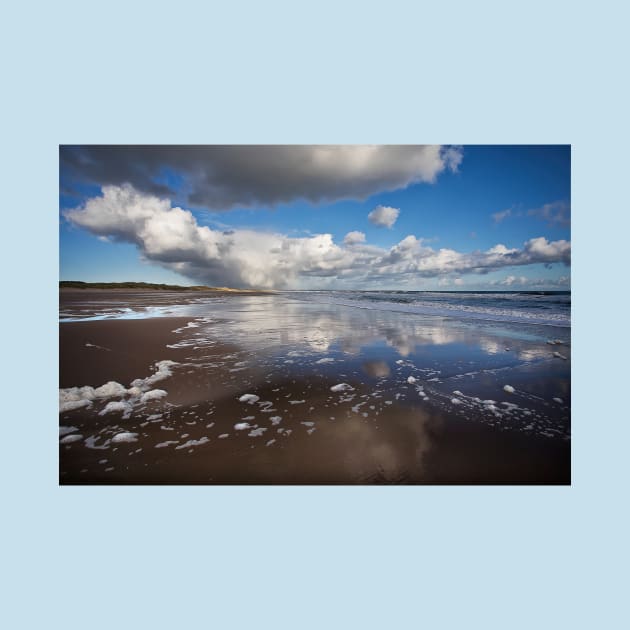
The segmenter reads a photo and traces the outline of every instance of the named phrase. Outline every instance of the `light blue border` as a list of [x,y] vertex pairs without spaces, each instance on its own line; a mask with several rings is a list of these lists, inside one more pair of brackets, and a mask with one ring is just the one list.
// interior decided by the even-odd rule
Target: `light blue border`
[[[595,6],[558,2],[318,2],[268,2],[15,3],[3,13],[3,160],[4,362],[3,447],[3,614],[6,628],[318,628],[610,628],[623,626],[627,549],[627,362],[625,358],[627,216],[627,14],[621,2],[600,2]],[[365,143],[573,143],[573,487],[251,488],[58,488],[57,483],[57,144],[89,142],[126,143]]]

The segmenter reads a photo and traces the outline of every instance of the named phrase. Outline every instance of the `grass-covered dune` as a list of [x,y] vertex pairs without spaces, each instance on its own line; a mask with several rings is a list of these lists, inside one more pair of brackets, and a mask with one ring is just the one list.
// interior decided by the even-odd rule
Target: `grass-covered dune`
[[231,292],[260,292],[256,290],[237,289],[224,287],[210,287],[201,285],[193,286],[186,286],[138,282],[93,282],[71,281],[59,281],[59,289],[106,289],[147,290],[170,291],[208,291]]

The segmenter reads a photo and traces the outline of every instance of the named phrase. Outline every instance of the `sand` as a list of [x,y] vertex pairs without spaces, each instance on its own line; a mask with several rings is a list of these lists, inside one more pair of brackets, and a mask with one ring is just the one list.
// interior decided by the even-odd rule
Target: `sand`
[[[273,313],[266,315],[269,303],[233,297],[235,309],[213,313],[211,318],[181,317],[60,323],[60,388],[102,388],[112,396],[90,397],[87,405],[60,413],[60,484],[367,484],[382,483],[441,484],[570,483],[570,414],[567,402],[570,398],[569,363],[552,358],[509,365],[503,355],[477,355],[477,345],[485,343],[478,330],[471,331],[471,345],[451,347],[448,355],[445,344],[427,344],[401,357],[400,350],[374,343],[358,351],[349,344],[358,326],[347,326],[347,338],[325,345],[326,328],[313,332],[313,318],[295,317],[294,338],[287,339],[288,326]],[[512,349],[526,343],[510,338]],[[507,381],[514,392],[503,391]],[[387,321],[388,331],[397,320]]]

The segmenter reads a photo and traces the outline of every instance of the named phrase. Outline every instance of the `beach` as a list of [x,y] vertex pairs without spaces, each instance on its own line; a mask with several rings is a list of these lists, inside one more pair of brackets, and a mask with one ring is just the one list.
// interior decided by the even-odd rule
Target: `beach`
[[59,460],[60,484],[570,484],[570,328],[563,303],[548,296],[476,296],[457,298],[436,294],[424,295],[342,292],[281,292],[273,294],[181,293],[101,291],[60,291],[60,433]]

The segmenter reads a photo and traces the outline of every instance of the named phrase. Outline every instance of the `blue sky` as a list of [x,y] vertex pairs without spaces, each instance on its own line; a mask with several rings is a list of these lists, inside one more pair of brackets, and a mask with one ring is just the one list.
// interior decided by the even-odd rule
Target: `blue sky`
[[[383,147],[368,151],[360,147],[330,148],[323,153],[315,147],[197,147],[62,147],[60,163],[60,278],[64,280],[105,281],[137,281],[281,288],[480,289],[568,289],[570,273],[570,146],[466,146],[462,147]],[[370,220],[369,214],[381,205],[397,218],[388,225]],[[356,243],[343,243],[350,232],[361,232]]]

